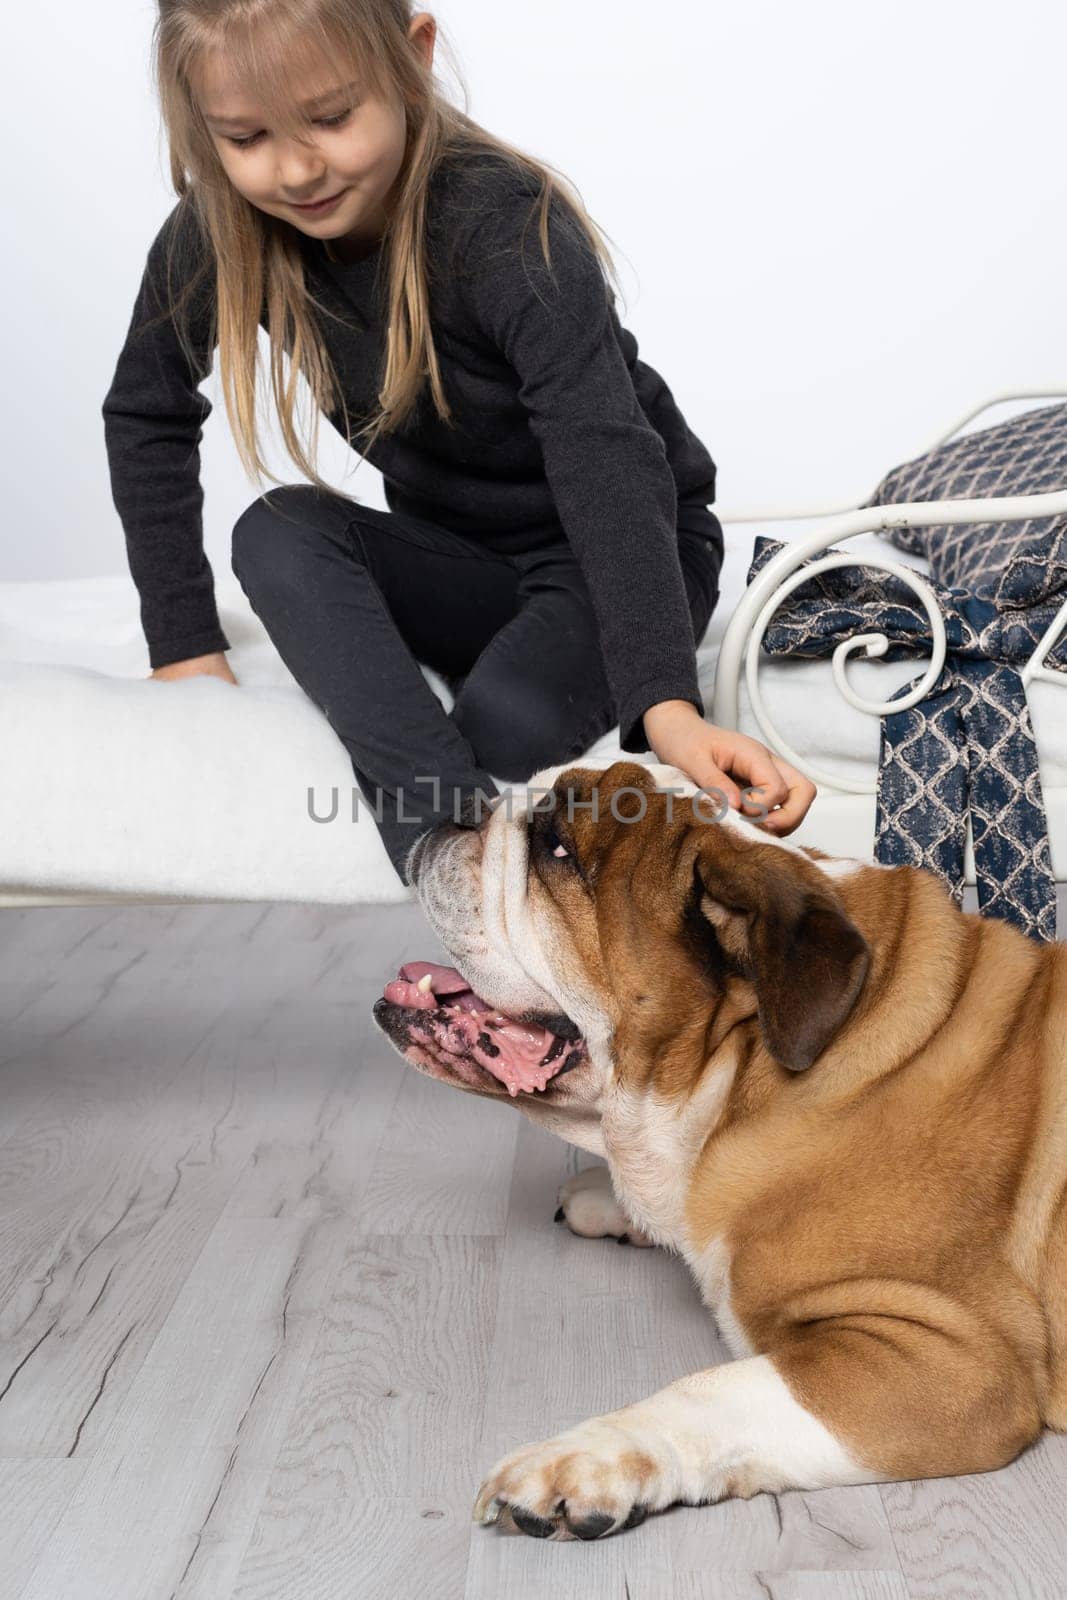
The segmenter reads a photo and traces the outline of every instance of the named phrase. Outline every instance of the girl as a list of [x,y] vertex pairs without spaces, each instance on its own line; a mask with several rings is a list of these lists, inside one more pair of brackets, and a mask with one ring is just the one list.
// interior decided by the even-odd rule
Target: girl
[[[309,482],[271,489],[244,511],[233,532],[233,568],[286,665],[341,738],[401,882],[416,838],[446,817],[466,821],[498,792],[491,773],[520,784],[540,768],[574,759],[618,722],[623,752],[650,751],[781,835],[796,828],[816,795],[813,784],[755,740],[704,721],[694,656],[717,599],[724,538],[713,511],[715,464],[618,318],[604,275],[612,262],[589,215],[540,162],[492,135],[444,100],[433,77],[436,20],[406,0],[159,0],[154,60],[178,201],[150,248],[131,323],[103,409],[112,492],[123,526],[154,678],[210,673],[233,683],[203,544],[198,445],[211,405],[199,392],[218,346],[224,403],[240,457],[251,477],[265,472],[257,426],[258,325],[268,330],[270,383],[287,451]],[[388,512],[368,508],[322,481],[314,465],[320,412],[382,472]],[[311,445],[306,450],[294,422],[299,373],[312,397]],[[449,715],[418,666],[436,667],[455,698]]]

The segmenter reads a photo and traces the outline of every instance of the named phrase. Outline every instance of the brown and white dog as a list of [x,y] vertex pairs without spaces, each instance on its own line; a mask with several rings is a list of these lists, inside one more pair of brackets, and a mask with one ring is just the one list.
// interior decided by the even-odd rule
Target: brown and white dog
[[572,765],[535,774],[530,786],[552,786],[553,810],[498,803],[478,827],[445,823],[418,841],[410,859],[419,901],[456,965],[408,964],[373,1009],[389,1040],[423,1072],[479,1095],[511,1101],[531,1119],[608,1162],[563,1187],[564,1215],[582,1233],[642,1235],[684,1255],[735,1359],[502,1459],[483,1481],[473,1515],[541,1537],[601,1537],[675,1502],[982,1471],[1006,1464],[1048,1427],[1067,1428],[1067,946],[1037,944],[1004,922],[962,913],[933,874],[836,858],[769,835],[732,810],[719,822],[678,769],[621,761],[603,769]]

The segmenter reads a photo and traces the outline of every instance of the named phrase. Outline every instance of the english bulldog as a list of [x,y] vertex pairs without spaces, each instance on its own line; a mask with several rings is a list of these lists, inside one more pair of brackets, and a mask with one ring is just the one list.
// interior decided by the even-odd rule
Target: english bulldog
[[420,1071],[471,1094],[498,1099],[607,1162],[563,1186],[561,1212],[576,1231],[654,1242],[684,1256],[734,1358],[499,1460],[479,1488],[473,1518],[542,1538],[596,1538],[630,1528],[671,1503],[984,1471],[1007,1464],[1047,1426],[1067,1427],[1067,946],[1036,944],[1007,923],[961,912],[934,874],[842,859],[775,837],[726,806],[709,818],[707,796],[674,768],[619,760],[607,767],[567,766],[533,775],[528,805],[495,804],[477,827],[445,822],[416,841],[408,862],[420,903],[455,965],[407,963],[373,1009],[391,1044]]

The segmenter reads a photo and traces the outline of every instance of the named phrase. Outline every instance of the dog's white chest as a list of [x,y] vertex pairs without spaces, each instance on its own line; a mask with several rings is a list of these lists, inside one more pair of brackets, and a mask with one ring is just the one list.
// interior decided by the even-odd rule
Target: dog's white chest
[[661,1245],[681,1250],[685,1242],[685,1207],[688,1173],[679,1152],[673,1118],[643,1098],[639,1101],[620,1091],[602,1120],[606,1153],[616,1194],[634,1223]]
[[710,1073],[694,1095],[684,1102],[667,1102],[650,1093],[637,1093],[624,1086],[616,1086],[603,1113],[602,1131],[615,1192],[634,1222],[658,1243],[688,1255],[687,1200],[694,1164],[721,1111],[731,1074],[727,1071]]

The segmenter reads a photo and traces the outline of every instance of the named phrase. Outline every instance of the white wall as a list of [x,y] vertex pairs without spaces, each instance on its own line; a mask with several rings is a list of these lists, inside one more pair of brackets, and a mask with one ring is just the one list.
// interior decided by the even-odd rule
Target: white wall
[[[1062,289],[1067,223],[1062,64],[1067,57],[1067,8],[1050,0],[892,0],[766,0],[729,5],[702,0],[650,6],[646,0],[443,0],[435,14],[454,46],[470,85],[472,117],[566,172],[618,249],[628,324],[720,465],[720,502],[731,507],[863,499],[884,472],[993,390],[1067,381]],[[47,0],[10,27],[4,92],[6,325],[10,372],[3,399],[5,504],[0,580],[126,572],[122,533],[110,499],[100,408],[129,319],[148,244],[173,202],[147,63],[153,4],[100,0],[89,8]],[[219,400],[203,442],[208,553],[217,572],[228,570],[230,526],[259,489],[243,477]],[[380,482],[324,424],[322,465],[351,492],[381,506]],[[298,476],[281,450],[271,464],[284,481]]]

